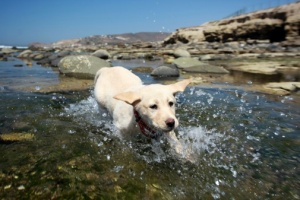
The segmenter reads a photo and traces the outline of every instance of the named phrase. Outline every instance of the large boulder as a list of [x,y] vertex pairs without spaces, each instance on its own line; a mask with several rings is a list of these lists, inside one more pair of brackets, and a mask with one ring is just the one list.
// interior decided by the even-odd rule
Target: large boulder
[[152,71],[151,76],[158,77],[179,77],[180,74],[179,71],[176,67],[168,66],[161,66],[157,68]]
[[71,55],[65,57],[61,59],[58,65],[60,72],[68,76],[70,76],[78,78],[94,78],[95,75],[98,70],[103,67],[111,67],[112,65],[108,62],[97,57],[89,55]]

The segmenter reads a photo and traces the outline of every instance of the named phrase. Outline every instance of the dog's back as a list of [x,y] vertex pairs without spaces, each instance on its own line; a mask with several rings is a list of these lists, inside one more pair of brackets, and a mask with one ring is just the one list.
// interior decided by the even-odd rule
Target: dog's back
[[115,110],[116,104],[121,101],[119,101],[113,98],[115,95],[126,91],[130,90],[130,88],[138,87],[142,85],[142,82],[140,78],[132,73],[128,70],[122,67],[113,67],[109,68],[105,67],[106,68],[101,68],[97,73],[95,77],[95,97],[97,101],[98,102],[109,111],[112,116],[114,108]]

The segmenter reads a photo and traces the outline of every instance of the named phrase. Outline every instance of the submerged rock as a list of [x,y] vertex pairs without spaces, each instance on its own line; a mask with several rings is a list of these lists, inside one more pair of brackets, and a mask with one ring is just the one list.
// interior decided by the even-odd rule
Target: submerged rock
[[30,141],[34,139],[35,138],[34,134],[30,133],[7,133],[5,134],[0,134],[0,144],[2,140],[2,142],[11,142],[26,141]]
[[153,69],[152,67],[147,67],[139,66],[141,67],[136,67],[132,69],[133,72],[146,73],[150,73],[154,70]]
[[79,78],[84,78],[93,79],[96,73],[100,68],[105,67],[111,67],[112,65],[108,62],[97,57],[89,55],[70,55],[72,56],[67,56],[61,59],[58,65],[60,72],[68,76]]

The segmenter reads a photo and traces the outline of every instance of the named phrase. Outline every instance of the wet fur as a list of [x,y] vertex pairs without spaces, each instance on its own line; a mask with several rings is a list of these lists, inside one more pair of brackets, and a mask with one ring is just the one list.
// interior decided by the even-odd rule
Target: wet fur
[[[138,76],[135,75],[128,70],[122,67],[113,67],[109,68],[103,68],[98,71],[95,77],[95,97],[99,105],[107,109],[112,117],[114,124],[122,134],[127,134],[138,133],[139,130],[136,124],[133,111],[133,107],[138,111],[142,119],[151,127],[157,131],[162,133],[167,137],[170,144],[175,150],[178,153],[182,153],[182,146],[176,137],[174,130],[178,125],[178,121],[175,115],[175,107],[176,103],[174,95],[178,92],[183,92],[184,90],[191,80],[185,80],[169,85],[154,84],[148,85],[144,85]],[[170,126],[170,121],[174,122],[174,126]]]

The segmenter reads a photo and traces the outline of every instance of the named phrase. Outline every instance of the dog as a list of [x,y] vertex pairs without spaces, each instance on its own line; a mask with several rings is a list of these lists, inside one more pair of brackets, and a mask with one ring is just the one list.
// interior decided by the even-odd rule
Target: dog
[[171,147],[179,154],[183,154],[183,149],[182,145],[175,135],[174,129],[178,126],[179,122],[175,115],[175,104],[176,106],[175,94],[179,92],[183,92],[191,81],[191,79],[185,80],[169,85],[156,84],[144,85],[143,84],[140,78],[127,69],[119,66],[102,68],[96,73],[94,82],[95,82],[94,94],[99,105],[107,109],[113,119],[114,124],[121,134],[131,134],[139,132],[152,139],[157,139],[165,135]]

